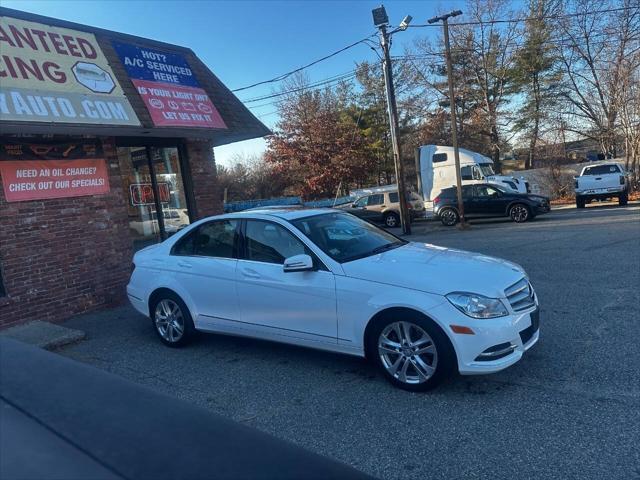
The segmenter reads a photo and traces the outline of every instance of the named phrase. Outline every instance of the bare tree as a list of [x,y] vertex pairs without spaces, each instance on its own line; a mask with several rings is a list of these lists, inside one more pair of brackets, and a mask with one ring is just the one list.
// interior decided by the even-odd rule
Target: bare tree
[[509,4],[503,0],[468,0],[466,7],[468,13],[467,18],[471,24],[452,29],[453,48],[465,53],[474,78],[474,86],[484,126],[482,133],[488,137],[490,153],[497,171],[501,167],[502,132],[508,125],[507,116],[503,110],[516,88],[514,73],[516,58],[517,39],[521,33],[518,22],[495,23],[496,20],[514,20],[517,14],[509,8]]
[[[623,9],[598,16],[592,12],[614,7],[614,4],[597,0],[574,0],[567,13],[571,14],[560,25],[564,39],[558,44],[565,77],[563,84],[563,96],[567,102],[567,111],[574,119],[572,126],[567,129],[598,142],[603,154],[616,156],[616,126],[620,110],[622,87],[624,80],[625,59],[637,49],[640,38],[640,6],[636,0],[623,0]],[[616,1],[615,6],[619,7],[620,3]]]

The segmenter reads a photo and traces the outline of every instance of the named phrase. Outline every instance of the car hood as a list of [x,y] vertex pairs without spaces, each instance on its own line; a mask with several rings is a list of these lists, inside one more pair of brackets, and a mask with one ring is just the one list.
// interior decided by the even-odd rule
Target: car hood
[[342,264],[344,272],[347,276],[441,295],[445,295],[454,291],[475,293],[495,298],[504,296],[504,290],[518,281],[526,275],[522,267],[512,262],[480,254],[436,246],[429,244],[412,242],[403,246],[378,254]]

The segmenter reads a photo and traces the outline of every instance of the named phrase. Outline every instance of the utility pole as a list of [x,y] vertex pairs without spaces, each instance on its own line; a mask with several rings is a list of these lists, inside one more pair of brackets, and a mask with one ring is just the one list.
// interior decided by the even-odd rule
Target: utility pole
[[398,188],[400,207],[400,217],[403,234],[411,234],[411,229],[409,213],[407,202],[407,197],[403,164],[401,154],[398,131],[399,131],[397,109],[393,78],[392,65],[390,55],[390,39],[393,34],[397,32],[406,30],[411,20],[411,16],[406,16],[398,28],[390,32],[387,32],[388,18],[383,5],[372,11],[375,26],[379,28],[380,34],[380,42],[383,52],[383,68],[386,91],[386,96],[390,125],[390,131],[394,158],[395,172]]
[[449,30],[448,19],[462,14],[462,11],[456,10],[444,15],[429,19],[427,23],[432,24],[439,21],[443,22],[446,57],[449,97],[450,102],[452,141],[454,151],[457,191],[457,201],[460,219],[460,228],[463,229],[469,228],[469,224],[466,223],[464,212],[464,206],[462,196],[462,186],[459,151],[457,136],[456,103],[454,91],[452,65],[449,36]]

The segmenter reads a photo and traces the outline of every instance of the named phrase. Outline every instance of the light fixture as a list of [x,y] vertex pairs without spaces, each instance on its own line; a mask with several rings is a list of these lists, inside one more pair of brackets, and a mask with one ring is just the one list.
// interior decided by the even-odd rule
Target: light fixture
[[400,30],[403,31],[407,29],[409,25],[412,20],[412,16],[408,15],[404,17],[404,18],[400,24],[399,27]]

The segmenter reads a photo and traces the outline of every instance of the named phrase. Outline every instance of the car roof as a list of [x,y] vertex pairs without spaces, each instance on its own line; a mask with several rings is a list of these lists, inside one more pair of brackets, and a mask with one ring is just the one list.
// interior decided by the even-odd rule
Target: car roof
[[344,213],[340,210],[328,208],[301,208],[298,206],[292,208],[284,206],[279,209],[276,208],[254,209],[223,215],[223,217],[232,217],[236,218],[249,217],[253,215],[268,216],[276,217],[290,221],[290,220],[323,214],[332,213]]

